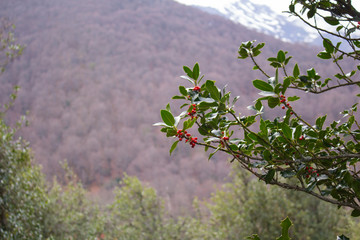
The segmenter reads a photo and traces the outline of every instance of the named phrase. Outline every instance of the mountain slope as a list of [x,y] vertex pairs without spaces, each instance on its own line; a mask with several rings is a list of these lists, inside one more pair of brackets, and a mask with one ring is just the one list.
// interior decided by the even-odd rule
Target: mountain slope
[[[205,3],[202,5],[191,5],[209,13],[218,15],[231,20],[237,23],[239,23],[249,28],[275,37],[284,41],[291,42],[299,42],[314,43],[319,41],[317,32],[303,24],[299,20],[292,17],[285,13],[279,14],[273,11],[272,9],[265,5],[257,4],[250,0],[233,0],[231,1],[226,1],[221,4],[215,6],[210,2]],[[182,0],[177,1],[182,2]]]
[[[288,44],[217,16],[167,0],[101,0],[66,0],[51,2],[44,0],[15,0],[0,3],[0,15],[9,17],[15,25],[18,38],[27,45],[21,60],[14,62],[1,77],[0,96],[2,103],[6,100],[13,84],[21,85],[19,97],[10,115],[12,120],[29,110],[30,125],[22,132],[31,143],[36,158],[50,178],[63,175],[59,162],[66,159],[87,187],[95,191],[110,190],[126,172],[152,184],[168,200],[168,207],[177,212],[181,212],[181,206],[190,205],[194,196],[208,197],[215,184],[223,181],[230,168],[226,156],[219,155],[209,162],[201,149],[191,150],[188,145],[182,145],[170,158],[168,150],[172,141],[163,136],[152,124],[160,120],[159,110],[164,108],[172,95],[177,94],[179,84],[189,84],[179,78],[182,73],[182,65],[193,65],[197,60],[207,79],[216,79],[222,86],[228,84],[234,95],[242,95],[237,105],[243,109],[251,104],[257,92],[252,86],[251,80],[263,77],[257,72],[253,71],[251,62],[237,60],[237,48],[241,42],[255,39],[267,43],[259,62],[265,64],[267,57],[274,56],[281,47],[298,56],[298,62],[303,72],[314,64],[317,69],[330,72],[331,68],[325,63],[320,63],[313,59],[314,50],[302,45]],[[321,109],[337,116],[339,107],[347,101],[346,94],[338,93],[336,100],[331,97],[325,102],[308,97],[300,109],[305,110],[304,117],[310,119],[314,117],[314,109]]]

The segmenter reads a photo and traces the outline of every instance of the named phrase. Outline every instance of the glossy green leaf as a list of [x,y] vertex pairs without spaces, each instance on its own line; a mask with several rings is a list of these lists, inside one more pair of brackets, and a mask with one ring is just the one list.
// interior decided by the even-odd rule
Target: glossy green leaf
[[186,99],[186,97],[184,96],[174,96],[171,98],[175,100],[178,99]]
[[175,129],[173,128],[168,128],[166,132],[167,133],[166,136],[168,137],[172,137],[176,135],[177,133]]
[[339,24],[339,21],[334,17],[328,16],[330,17],[324,17],[324,20],[329,24],[335,26]]
[[293,71],[293,76],[296,78],[300,75],[300,71],[298,65],[299,64],[295,64]]
[[187,96],[188,96],[188,93],[185,87],[183,86],[179,86],[179,91],[182,95]]
[[277,57],[277,61],[281,63],[283,63],[285,60],[285,55],[284,51],[280,50],[281,51],[278,51]]
[[279,98],[275,97],[269,97],[268,100],[268,106],[271,108],[275,108],[280,102]]
[[359,217],[360,215],[360,210],[356,209],[352,211],[351,214],[352,217]]
[[268,185],[273,179],[275,175],[275,171],[274,169],[270,169],[266,175],[265,175],[264,180]]
[[284,80],[281,91],[283,95],[284,93],[285,95],[285,93],[287,89],[290,85],[291,84],[291,80],[294,78],[291,77],[286,77]]
[[193,73],[189,67],[185,66],[183,66],[183,69],[184,71],[187,75],[188,76],[191,78],[193,78]]
[[221,100],[220,99],[220,94],[218,88],[214,85],[214,81],[208,80],[207,80],[205,84],[207,90],[210,94],[213,99],[217,101]]
[[169,152],[170,154],[171,155],[174,150],[175,150],[177,146],[179,141],[178,140],[174,142],[171,147]]
[[260,80],[254,80],[253,83],[254,87],[260,90],[269,92],[273,92],[274,89],[273,88],[270,84],[264,81]]
[[196,121],[196,120],[195,118],[191,119],[190,118],[188,119],[187,120],[183,122],[183,130],[189,129],[193,126]]
[[285,123],[283,123],[282,126],[282,131],[285,137],[289,139],[292,139],[292,131],[290,127]]
[[200,72],[199,66],[198,63],[196,63],[193,68],[192,75],[193,73],[193,79],[196,80],[198,79]]
[[331,59],[332,57],[330,53],[323,51],[319,53],[318,54],[317,56],[322,59]]
[[282,235],[278,238],[276,239],[279,240],[290,240],[291,238],[289,236],[289,229],[292,225],[292,223],[288,217],[282,221],[280,225],[281,225],[282,229]]
[[330,40],[326,38],[324,38],[323,43],[324,49],[325,47],[326,52],[330,54],[333,53],[335,48],[334,47],[331,41],[332,40]]
[[290,96],[290,98],[289,96],[287,100],[291,102],[292,101],[296,101],[300,99],[300,97],[296,96]]
[[175,120],[172,114],[167,110],[161,110],[161,117],[164,123],[170,126],[174,126],[175,122]]
[[299,139],[302,134],[302,127],[303,126],[299,125],[295,128],[294,134],[294,138],[295,140]]
[[322,128],[327,116],[326,115],[318,118],[317,117],[316,124],[317,129],[322,129]]

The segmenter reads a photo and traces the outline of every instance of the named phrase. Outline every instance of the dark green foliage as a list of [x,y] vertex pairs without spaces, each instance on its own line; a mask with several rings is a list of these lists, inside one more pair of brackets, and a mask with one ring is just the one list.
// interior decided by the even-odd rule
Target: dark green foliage
[[47,206],[47,198],[44,180],[40,171],[39,167],[32,166],[30,153],[26,143],[21,139],[16,139],[14,136],[15,130],[6,125],[3,119],[0,119],[0,209],[0,236],[4,239],[42,239],[42,234],[44,227],[43,222],[45,217],[44,212]]

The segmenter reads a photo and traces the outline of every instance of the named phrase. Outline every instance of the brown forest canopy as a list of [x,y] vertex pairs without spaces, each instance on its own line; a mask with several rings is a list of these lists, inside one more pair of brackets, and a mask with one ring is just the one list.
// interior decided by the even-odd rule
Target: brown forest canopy
[[[7,16],[16,26],[17,37],[27,46],[21,59],[11,65],[2,77],[0,88],[1,98],[7,97],[13,84],[21,85],[20,97],[10,115],[13,119],[29,110],[30,126],[24,129],[23,133],[31,143],[36,159],[43,167],[48,176],[61,175],[59,161],[66,159],[85,184],[93,189],[98,186],[109,188],[126,172],[150,183],[175,206],[189,203],[194,195],[208,196],[214,183],[222,182],[230,169],[226,159],[217,157],[209,163],[202,151],[191,150],[184,146],[170,157],[168,151],[169,142],[151,125],[159,120],[159,111],[170,96],[176,94],[183,65],[192,65],[197,61],[206,78],[216,80],[223,85],[228,84],[234,95],[241,95],[238,107],[245,108],[250,104],[256,93],[250,82],[261,75],[251,69],[251,63],[237,60],[237,49],[241,42],[255,39],[266,44],[260,62],[265,63],[267,57],[274,56],[279,49],[288,50],[304,71],[312,65],[320,72],[331,72],[329,66],[316,60],[314,49],[309,46],[285,43],[268,36],[249,30],[243,26],[193,8],[181,5],[170,0],[76,0],[47,1],[43,0],[13,0],[0,3],[0,16]],[[339,118],[339,109],[348,101],[347,94],[333,91],[320,100],[314,96],[308,97],[300,107],[306,110],[305,118],[314,118],[319,113],[330,113],[329,119]]]

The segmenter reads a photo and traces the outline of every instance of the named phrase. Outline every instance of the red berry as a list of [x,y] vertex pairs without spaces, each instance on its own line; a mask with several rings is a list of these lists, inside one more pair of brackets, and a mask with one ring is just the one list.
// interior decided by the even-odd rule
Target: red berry
[[196,86],[192,89],[195,91],[196,91],[200,92],[201,90],[202,89],[198,86]]
[[293,115],[293,112],[290,112],[291,115]]
[[285,109],[285,106],[282,106],[282,109]]

